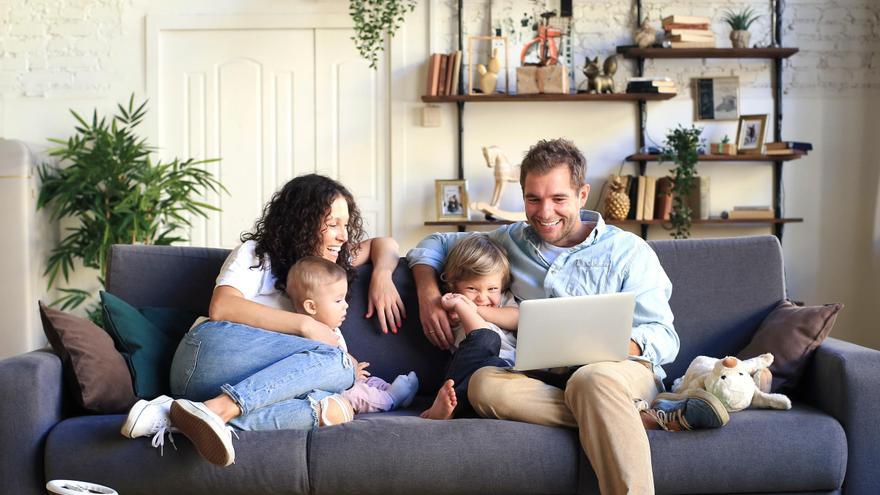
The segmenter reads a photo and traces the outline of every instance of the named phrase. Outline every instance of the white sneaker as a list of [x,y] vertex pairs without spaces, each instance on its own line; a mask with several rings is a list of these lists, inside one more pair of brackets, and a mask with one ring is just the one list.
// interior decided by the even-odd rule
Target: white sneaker
[[150,401],[144,400],[140,400],[131,408],[126,420],[121,429],[121,434],[128,438],[136,438],[146,436],[153,436],[162,429],[169,430],[171,426],[169,413],[171,404],[173,399],[165,395],[162,395]]
[[235,454],[232,444],[232,435],[237,435],[232,428],[226,425],[221,418],[201,402],[195,402],[183,399],[178,399],[171,402],[170,413],[171,419],[176,428],[190,439],[200,454],[207,460],[215,465],[228,466],[234,462]]

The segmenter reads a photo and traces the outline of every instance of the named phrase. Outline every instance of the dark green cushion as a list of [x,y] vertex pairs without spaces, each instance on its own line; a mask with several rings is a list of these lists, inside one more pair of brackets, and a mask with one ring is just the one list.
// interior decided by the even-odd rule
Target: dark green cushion
[[135,393],[140,398],[151,399],[163,394],[169,394],[169,375],[172,359],[180,340],[198,316],[190,311],[173,308],[159,308],[155,307],[135,308],[123,300],[102,290],[100,294],[104,313],[104,323],[105,329],[113,339],[115,345],[125,360],[131,374]]

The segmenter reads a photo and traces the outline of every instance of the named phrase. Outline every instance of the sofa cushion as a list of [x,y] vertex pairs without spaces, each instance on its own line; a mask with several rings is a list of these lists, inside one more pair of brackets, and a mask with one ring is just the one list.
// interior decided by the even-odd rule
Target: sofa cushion
[[422,494],[445,493],[567,494],[578,492],[578,456],[582,455],[575,430],[506,421],[475,419],[458,419],[451,421],[435,421],[399,415],[375,414],[362,416],[349,424],[313,431],[309,445],[309,469],[313,492],[325,494],[350,493],[366,494],[415,493]]
[[771,392],[787,392],[795,389],[809,359],[815,350],[829,334],[836,320],[837,314],[844,306],[838,303],[819,306],[798,306],[788,300],[784,300],[764,319],[751,341],[737,356],[741,359],[748,359],[770,351],[774,356],[774,361],[770,367],[773,377]]
[[67,479],[84,480],[108,486],[125,495],[187,494],[192,495],[242,494],[310,494],[306,464],[308,431],[291,430],[251,432],[247,431],[238,432],[240,439],[233,439],[237,462],[226,468],[215,466],[205,461],[184,435],[175,435],[176,450],[166,438],[163,455],[151,445],[150,437],[131,439],[120,436],[119,429],[125,418],[123,415],[74,417],[60,422],[47,436],[45,451],[45,479]]
[[672,433],[659,430],[649,431],[656,493],[751,493],[772,491],[787,492],[801,492],[839,489],[842,485],[847,463],[847,442],[843,428],[835,419],[811,407],[796,402],[789,411],[763,410],[749,410],[733,413],[728,424],[720,429]]
[[105,329],[110,335],[127,363],[134,385],[135,392],[138,397],[150,399],[169,392],[169,376],[172,359],[179,341],[198,316],[187,310],[171,308],[136,308],[119,298],[103,290],[100,294],[105,316]]
[[133,392],[131,376],[123,358],[114,346],[113,340],[99,327],[90,321],[49,307],[40,302],[39,309],[44,332],[55,353],[60,356],[64,371],[64,379],[75,401],[84,408],[90,411],[100,413],[115,413],[125,411],[137,400]]

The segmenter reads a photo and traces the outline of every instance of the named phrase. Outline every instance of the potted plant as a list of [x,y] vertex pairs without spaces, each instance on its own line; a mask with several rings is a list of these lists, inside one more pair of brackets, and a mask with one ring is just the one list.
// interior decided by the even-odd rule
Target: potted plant
[[689,236],[689,230],[692,223],[692,210],[688,204],[688,200],[697,174],[696,165],[698,158],[698,150],[702,128],[694,126],[687,128],[679,126],[667,133],[666,142],[661,154],[661,160],[674,162],[675,168],[669,170],[673,177],[673,186],[672,190],[673,200],[670,218],[673,230],[671,234],[675,239],[683,239]]
[[413,11],[417,3],[417,0],[350,0],[349,13],[354,23],[355,34],[352,38],[361,56],[368,61],[371,68],[377,69],[378,53],[383,50],[386,39],[391,39],[402,24],[406,13]]
[[712,143],[712,154],[729,155],[736,155],[736,149],[734,144],[730,143],[730,139],[728,135],[724,135],[720,143]]
[[732,30],[730,35],[730,39],[734,48],[748,48],[750,39],[749,28],[759,17],[750,6],[738,12],[728,10],[722,19],[730,26]]
[[[117,243],[136,243],[166,245],[185,240],[181,235],[182,228],[191,225],[187,215],[206,216],[208,211],[219,209],[196,198],[209,190],[216,192],[225,189],[202,165],[219,160],[175,160],[165,163],[152,161],[151,154],[156,150],[134,132],[146,115],[146,101],[135,108],[133,94],[126,108],[119,104],[117,114],[110,119],[100,118],[95,110],[90,123],[71,110],[77,122],[75,134],[66,140],[48,139],[59,146],[49,150],[49,155],[58,159],[58,164],[42,164],[38,169],[41,185],[36,208],[49,210],[51,220],[73,219],[75,223],[67,229],[59,243],[50,253],[45,272],[50,289],[58,283],[61,276],[67,282],[76,260],[86,267],[98,270],[98,283],[103,286],[107,273],[107,256],[110,245]],[[64,309],[75,308],[92,297],[92,292],[77,288],[59,288],[62,296],[52,303]],[[87,311],[90,318],[100,325],[102,317],[98,305],[93,304]]]

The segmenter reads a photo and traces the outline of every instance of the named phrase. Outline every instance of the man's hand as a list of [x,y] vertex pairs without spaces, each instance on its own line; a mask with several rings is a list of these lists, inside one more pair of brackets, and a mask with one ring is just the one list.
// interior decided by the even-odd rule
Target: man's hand
[[308,318],[307,326],[302,331],[302,336],[305,338],[318,341],[336,347],[338,347],[341,338],[326,325],[317,321],[312,318]]

